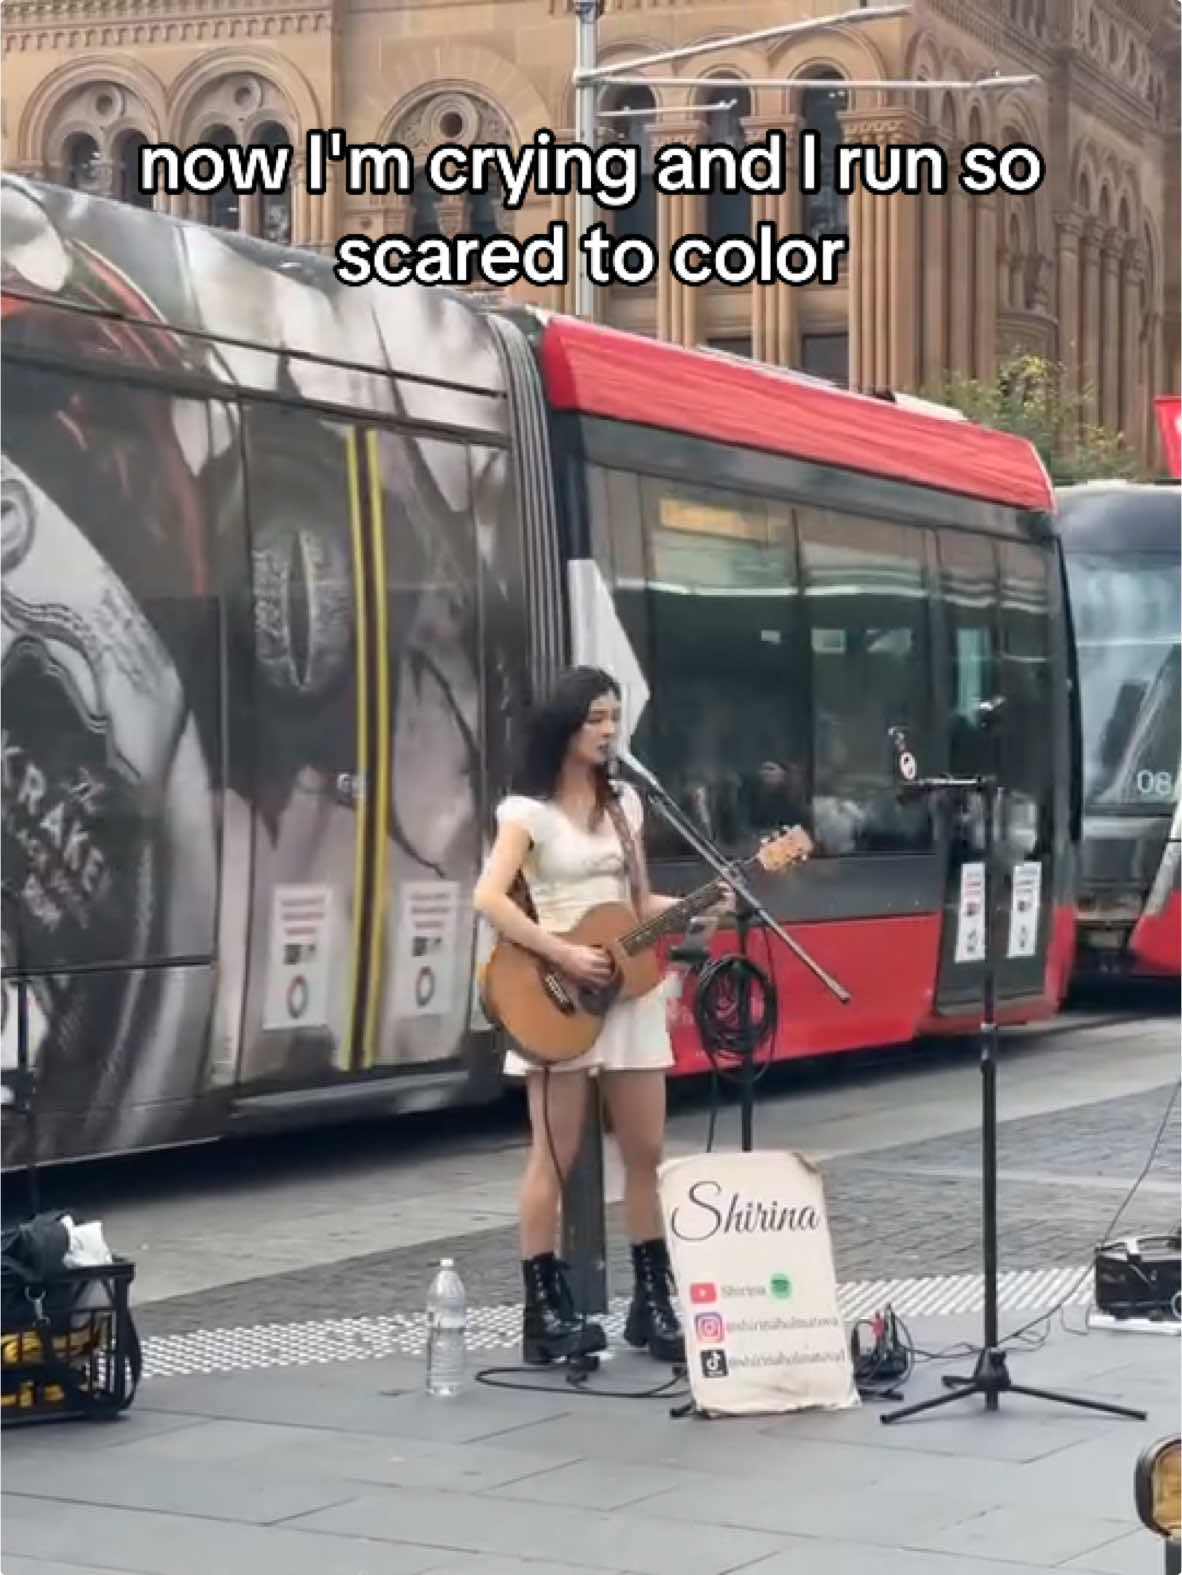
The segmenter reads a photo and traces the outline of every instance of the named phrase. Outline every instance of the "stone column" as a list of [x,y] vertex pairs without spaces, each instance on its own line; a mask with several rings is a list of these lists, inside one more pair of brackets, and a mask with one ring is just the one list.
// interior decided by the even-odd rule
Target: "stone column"
[[[753,194],[751,201],[752,235],[761,221],[774,224],[778,240],[801,232],[802,203],[798,180],[798,150],[802,118],[796,115],[754,116],[743,119],[743,130],[749,142],[763,142],[771,130],[778,129],[784,132],[786,147],[785,191]],[[798,288],[778,280],[774,285],[753,286],[750,294],[752,355],[754,359],[781,366],[796,366],[800,362]]]
[[1144,324],[1145,337],[1141,397],[1144,438],[1144,452],[1155,465],[1161,453],[1154,398],[1160,391],[1158,370],[1159,362],[1159,343],[1161,331],[1161,318],[1152,302]]
[[1101,252],[1100,276],[1099,379],[1099,411],[1102,424],[1111,428],[1119,427],[1119,370],[1121,309],[1119,279],[1121,237],[1114,229],[1104,234]]
[[1118,424],[1131,448],[1138,445],[1138,408],[1139,325],[1140,292],[1143,270],[1139,246],[1130,241],[1125,248],[1121,273],[1120,398]]
[[996,372],[996,355],[998,304],[998,270],[997,263],[998,207],[996,194],[973,197],[976,213],[975,230],[977,297],[971,320],[971,328],[974,338],[973,370],[976,378],[989,383]]
[[1081,302],[1079,334],[1080,344],[1080,390],[1084,397],[1084,413],[1088,422],[1095,423],[1099,419],[1100,372],[1100,246],[1102,231],[1097,221],[1088,218],[1082,227],[1080,257],[1081,285]]
[[954,145],[948,148],[949,188],[946,198],[948,217],[948,367],[953,374],[964,377],[971,376],[973,319],[978,304],[967,295],[972,272],[970,261],[970,247],[972,243],[972,202],[980,199],[972,199],[959,187],[958,174],[961,167],[962,146]]
[[[916,199],[919,207],[918,221],[923,233],[923,276],[921,280],[923,321],[921,378],[924,385],[938,397],[950,363],[947,331],[949,278],[947,207],[953,200],[951,190],[942,196],[927,196]],[[944,138],[930,127],[925,133],[925,140],[941,148],[944,152],[952,179],[952,161]]]
[[1081,223],[1076,214],[1069,212],[1056,216],[1055,223],[1057,239],[1057,301],[1058,357],[1063,370],[1065,396],[1075,395],[1080,387],[1081,346],[1079,313],[1080,299],[1080,254]]
[[[884,195],[868,192],[859,185],[850,196],[850,385],[856,388],[893,388],[914,392],[918,371],[917,340],[919,297],[917,285],[918,199],[901,193]],[[848,143],[874,144],[882,148],[892,143],[913,144],[922,140],[923,120],[914,110],[848,112],[841,116],[844,138]]]
[[291,245],[306,246],[309,240],[311,199],[306,189],[306,162],[304,153],[297,153],[293,158],[288,187],[290,214]]
[[[657,278],[657,338],[682,345],[692,345],[696,342],[699,287],[688,286],[675,279],[669,267],[670,250],[679,238],[702,228],[698,215],[699,196],[683,193],[665,193],[658,191],[656,195],[659,266]],[[697,145],[702,139],[703,119],[688,112],[683,119],[680,115],[664,118],[654,126],[651,135],[654,161],[661,147],[672,144]]]

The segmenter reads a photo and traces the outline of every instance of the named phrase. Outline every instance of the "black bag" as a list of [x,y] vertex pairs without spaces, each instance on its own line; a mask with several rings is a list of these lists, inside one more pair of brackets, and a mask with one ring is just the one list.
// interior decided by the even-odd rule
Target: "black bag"
[[142,1354],[128,1298],[135,1265],[119,1257],[107,1264],[76,1268],[63,1266],[70,1238],[61,1212],[40,1214],[4,1231],[0,1240],[0,1419],[4,1424],[60,1417],[113,1418],[132,1404],[141,1376]]

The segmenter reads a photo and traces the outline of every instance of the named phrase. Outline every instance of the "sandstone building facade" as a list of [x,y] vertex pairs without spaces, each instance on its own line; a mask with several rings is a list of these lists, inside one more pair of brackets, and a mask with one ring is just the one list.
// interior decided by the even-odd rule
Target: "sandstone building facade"
[[[595,310],[604,321],[688,344],[704,343],[869,387],[932,391],[948,371],[987,378],[1008,349],[1023,346],[1061,359],[1075,385],[1091,387],[1094,416],[1123,431],[1147,458],[1157,451],[1151,397],[1179,389],[1179,187],[1178,8],[1174,0],[914,0],[909,15],[715,52],[652,69],[681,85],[605,88],[601,136],[622,136],[652,150],[660,139],[750,141],[770,127],[817,130],[823,142],[940,142],[955,169],[960,149],[973,142],[1034,144],[1045,155],[1047,179],[1026,197],[811,195],[689,198],[652,192],[611,226],[664,244],[691,228],[722,236],[772,218],[782,233],[850,230],[850,255],[837,285],[687,288],[665,273],[650,287],[602,289]],[[439,141],[526,141],[544,126],[571,137],[574,24],[570,0],[5,0],[3,165],[140,204],[133,170],[141,142],[292,142],[298,163],[309,128],[342,126],[353,141],[404,142],[421,157]],[[535,232],[555,216],[573,220],[573,198],[536,198],[509,214],[492,198],[348,197],[338,180],[322,199],[307,194],[298,178],[282,197],[157,197],[168,210],[329,252],[340,233]],[[607,0],[598,30],[603,63],[863,6],[845,0]],[[1036,73],[1036,87],[963,93],[846,88],[842,83],[898,78],[969,80],[993,74]],[[573,310],[573,287],[531,293],[543,305]],[[807,78],[807,89],[758,86],[764,78]]]

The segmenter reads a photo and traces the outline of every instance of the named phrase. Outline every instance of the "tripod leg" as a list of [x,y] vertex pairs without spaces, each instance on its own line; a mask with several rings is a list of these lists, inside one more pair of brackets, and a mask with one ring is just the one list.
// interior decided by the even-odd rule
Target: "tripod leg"
[[1009,1389],[1012,1393],[1128,1418],[1139,1420],[1147,1420],[1148,1415],[1145,1411],[1082,1397],[1073,1396],[1057,1392],[1010,1383]]
[[963,1388],[881,1415],[880,1422],[886,1424],[945,1406],[979,1392],[978,1386],[970,1381]]

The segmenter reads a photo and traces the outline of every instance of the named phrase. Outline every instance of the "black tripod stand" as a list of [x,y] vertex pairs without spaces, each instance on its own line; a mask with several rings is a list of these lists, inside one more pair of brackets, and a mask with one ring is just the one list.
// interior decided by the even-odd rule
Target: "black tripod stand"
[[[707,967],[718,971],[703,978],[722,979],[723,969],[733,975],[737,1024],[731,1048],[741,1061],[741,1149],[750,1153],[753,1147],[755,1055],[768,1027],[753,1027],[751,1016],[751,985],[757,981],[766,993],[772,986],[748,954],[749,926],[758,918],[811,971],[844,1006],[849,1004],[851,995],[784,930],[756,898],[739,869],[725,859],[710,839],[694,825],[651,772],[628,754],[620,754],[617,768],[636,785],[656,812],[736,894],[735,919],[739,942],[739,953]],[[691,939],[671,952],[674,958],[696,969],[706,963],[707,951]]]
[[1003,703],[998,699],[983,703],[980,709],[981,724],[991,733],[994,771],[977,776],[921,778],[903,729],[890,729],[901,793],[936,795],[964,792],[978,793],[983,815],[983,933],[984,967],[982,1018],[979,1032],[982,1085],[982,1207],[984,1278],[984,1339],[971,1377],[945,1376],[943,1382],[950,1393],[882,1414],[884,1425],[982,1393],[988,1411],[998,1411],[998,1397],[1003,1391],[1139,1420],[1146,1420],[1147,1412],[1012,1382],[1004,1349],[998,1344],[997,1138],[996,1073],[997,1027],[995,1017],[995,949],[993,899],[996,811],[1001,791],[996,762],[997,749],[995,728]]

